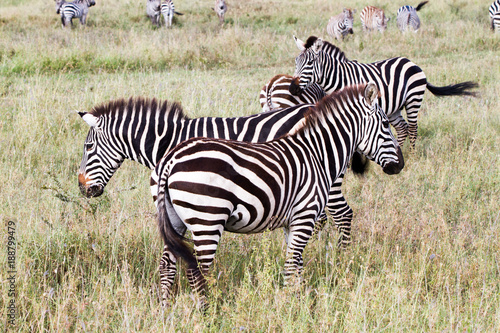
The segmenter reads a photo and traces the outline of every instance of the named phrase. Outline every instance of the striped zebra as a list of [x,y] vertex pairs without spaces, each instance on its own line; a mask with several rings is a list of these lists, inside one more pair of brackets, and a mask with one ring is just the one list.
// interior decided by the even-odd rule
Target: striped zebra
[[227,6],[225,0],[215,0],[215,6],[211,9],[214,10],[217,15],[219,19],[219,23],[222,25],[224,22],[224,20],[225,14],[227,10]]
[[158,27],[160,26],[161,6],[161,1],[159,0],[147,0],[146,7],[146,11],[147,15],[150,19],[152,24],[156,25]]
[[295,96],[290,93],[289,88],[293,78],[292,76],[284,74],[278,74],[271,79],[261,90],[259,98],[261,106],[264,112],[267,111],[290,107],[300,104],[314,104],[326,95],[324,92],[317,84],[310,85],[300,96]]
[[408,29],[412,29],[416,33],[420,27],[420,20],[417,13],[424,5],[428,3],[428,1],[424,1],[419,3],[417,7],[409,6],[410,5],[403,6],[398,9],[397,16],[397,25],[402,33]]
[[493,2],[489,8],[489,13],[491,21],[491,28],[493,31],[500,32],[500,0],[497,0]]
[[67,2],[64,0],[54,0],[55,2],[55,4],[56,14],[60,14],[60,10],[62,5]]
[[342,12],[336,16],[331,17],[328,23],[327,28],[327,33],[338,40],[342,40],[348,34],[353,34],[353,28],[354,16],[353,14],[357,12],[354,8],[354,10],[349,8],[344,8]]
[[[382,166],[384,172],[388,174],[398,174],[404,166],[404,161],[399,147],[392,133],[386,116],[377,104],[378,89],[375,84],[371,84],[349,87],[326,97],[306,114],[305,120],[294,132],[274,141],[262,143],[250,143],[218,139],[193,138],[180,144],[162,158],[152,173],[151,183],[158,194],[158,224],[160,233],[169,252],[170,260],[160,273],[162,277],[162,293],[164,302],[172,298],[172,287],[176,273],[176,259],[181,258],[187,263],[187,275],[191,288],[201,296],[200,304],[205,304],[204,293],[206,286],[205,277],[213,261],[223,231],[245,234],[258,233],[284,227],[287,246],[284,277],[285,284],[300,281],[303,264],[302,253],[312,234],[317,220],[322,213],[328,200],[329,190],[337,177],[343,173],[354,151],[358,150]],[[188,228],[191,232],[195,251],[186,244],[184,236]]]
[[184,15],[182,13],[178,12],[175,11],[175,7],[173,1],[174,0],[164,0],[161,4],[161,12],[163,16],[165,21],[165,25],[168,27],[172,27],[173,18],[174,14],[180,15]]
[[[428,82],[422,69],[406,58],[398,57],[367,64],[348,60],[344,53],[335,46],[314,36],[309,37],[305,44],[294,36],[296,45],[302,51],[296,58],[296,68],[293,82],[290,86],[290,93],[297,95],[311,84],[316,83],[328,94],[349,85],[372,81],[376,84],[381,93],[379,100],[380,105],[389,118],[390,122],[396,130],[399,144],[401,147],[409,133],[410,145],[414,148],[417,135],[417,115],[423,100],[423,95],[426,88],[436,96],[475,95],[470,89],[477,87],[477,83],[469,82],[463,82],[458,84],[441,87],[434,86]],[[401,112],[405,107],[408,123],[403,117]]]
[[[72,19],[75,18],[79,18],[81,25],[85,25],[87,16],[89,11],[89,7],[93,6],[96,4],[94,0],[76,0],[72,2],[63,2],[65,1],[60,2],[59,11],[61,18],[62,26],[64,27],[69,26],[73,26]],[[57,1],[56,3],[56,12],[57,10]]]
[[387,27],[387,23],[391,18],[386,17],[383,9],[378,8],[373,6],[367,6],[361,11],[360,16],[361,21],[363,29],[363,31],[371,31],[376,29],[381,32],[385,31]]

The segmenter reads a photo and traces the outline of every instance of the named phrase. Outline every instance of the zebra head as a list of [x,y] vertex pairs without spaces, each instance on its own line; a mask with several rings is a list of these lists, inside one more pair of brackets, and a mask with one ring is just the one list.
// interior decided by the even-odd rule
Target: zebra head
[[120,166],[124,159],[123,155],[114,149],[104,130],[105,126],[105,122],[102,116],[96,116],[91,113],[83,112],[78,113],[82,118],[90,127],[84,146],[83,155],[79,171],[78,178],[79,186],[81,193],[87,197],[97,197],[102,194],[106,185],[113,174]]
[[360,141],[357,146],[357,151],[361,153],[371,160],[380,165],[385,173],[390,175],[399,173],[404,168],[404,159],[400,148],[390,128],[389,121],[387,117],[378,104],[377,99],[380,91],[374,83],[368,83],[365,88],[364,93],[364,100],[365,106],[369,111],[361,118],[360,125],[360,133],[361,131]]
[[296,70],[291,84],[289,90],[292,95],[299,95],[313,83],[320,83],[322,78],[322,63],[320,55],[323,45],[323,40],[314,36],[309,37],[306,43],[303,42],[293,35],[293,37],[297,46],[301,52],[295,59]]
[[353,27],[354,15],[352,14],[356,13],[356,9],[344,8],[343,10],[344,18],[343,23],[345,26],[346,32],[347,30],[349,34],[353,34]]

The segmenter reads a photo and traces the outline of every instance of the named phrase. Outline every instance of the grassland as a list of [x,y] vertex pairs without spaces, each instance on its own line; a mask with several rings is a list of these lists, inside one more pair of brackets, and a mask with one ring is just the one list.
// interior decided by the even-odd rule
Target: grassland
[[[135,162],[126,162],[110,181],[102,197],[90,200],[80,197],[76,176],[88,127],[75,113],[114,98],[140,95],[180,101],[190,116],[240,116],[259,112],[258,94],[262,85],[277,73],[293,74],[296,49],[291,35],[304,39],[313,34],[330,40],[325,29],[329,17],[342,9],[343,4],[330,1],[229,1],[226,26],[220,28],[210,1],[178,1],[175,8],[182,13],[171,30],[153,28],[145,16],[145,1],[100,1],[90,9],[87,28],[62,29],[52,1],[5,0],[0,7],[0,130],[1,164],[0,209],[2,249],[0,253],[0,332],[7,328],[20,332],[158,332],[162,331],[253,332],[465,331],[500,332],[500,163],[500,35],[489,31],[488,1],[432,1],[419,13],[424,26],[417,34],[400,34],[395,25],[395,12],[404,3],[351,1],[349,5],[359,11],[367,4],[383,6],[392,18],[387,33],[364,35],[357,16],[353,36],[339,45],[350,59],[368,62],[404,55],[423,68],[430,82],[438,86],[472,79],[480,84],[479,98],[437,98],[427,92],[419,117],[419,136],[414,153],[405,148],[406,167],[399,176],[386,176],[374,165],[364,179],[347,174],[343,191],[354,211],[352,247],[340,253],[335,248],[337,233],[332,223],[305,249],[305,285],[301,289],[283,288],[281,275],[284,259],[284,240],[280,231],[251,236],[225,234],[210,277],[210,307],[205,315],[195,309],[184,274],[179,278],[177,300],[166,312],[160,308],[158,297],[158,265],[161,246],[148,187],[149,171]],[[7,327],[8,284],[7,221],[15,221],[16,257],[16,323]]]

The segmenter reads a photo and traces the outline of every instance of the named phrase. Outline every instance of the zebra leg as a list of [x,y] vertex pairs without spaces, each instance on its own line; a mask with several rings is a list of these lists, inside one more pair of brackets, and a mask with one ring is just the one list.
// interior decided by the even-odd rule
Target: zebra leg
[[401,110],[398,110],[398,111],[392,114],[389,118],[390,123],[393,125],[397,133],[397,136],[398,144],[401,148],[402,147],[408,135],[408,124],[401,114]]
[[220,238],[224,229],[223,226],[224,221],[217,223],[214,221],[198,221],[197,225],[202,225],[205,227],[200,230],[192,231],[195,255],[198,263],[198,267],[188,267],[187,272],[188,280],[193,291],[199,295],[199,305],[202,310],[206,309],[206,299],[205,295],[206,291],[206,280],[204,276],[208,274],[211,265],[214,259]]
[[341,173],[332,186],[329,193],[329,197],[326,209],[333,218],[340,235],[337,244],[338,248],[345,249],[351,242],[351,224],[353,216],[353,212],[351,208],[348,204],[341,191],[341,186],[345,175]]
[[410,148],[413,149],[415,148],[415,144],[417,137],[417,132],[418,128],[417,119],[418,114],[422,101],[423,94],[415,98],[405,104],[406,111],[408,122],[408,127],[410,144]]
[[169,300],[173,299],[173,283],[174,285],[177,270],[176,265],[176,259],[172,252],[169,251],[165,244],[163,253],[160,262],[159,270],[160,274],[160,280],[161,292],[162,302],[161,300],[162,307],[166,307]]
[[302,280],[303,258],[302,253],[310,238],[311,237],[314,225],[314,220],[304,221],[298,223],[291,223],[289,230],[285,229],[287,244],[286,258],[284,270],[284,285],[299,284]]

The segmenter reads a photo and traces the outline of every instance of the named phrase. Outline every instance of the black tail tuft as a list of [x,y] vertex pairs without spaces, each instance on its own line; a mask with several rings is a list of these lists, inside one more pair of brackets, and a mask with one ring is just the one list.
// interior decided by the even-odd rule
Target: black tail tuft
[[196,268],[198,264],[192,250],[188,245],[185,238],[181,235],[179,235],[172,225],[169,215],[175,212],[172,206],[168,192],[168,187],[166,183],[164,183],[165,188],[159,190],[157,203],[158,223],[159,231],[164,241],[164,243],[173,254],[178,258],[182,258],[187,264],[189,268]]
[[351,160],[351,169],[355,175],[363,175],[368,169],[369,164],[369,160],[363,155],[357,152],[355,152]]
[[460,83],[441,87],[437,87],[427,82],[427,89],[432,93],[437,96],[454,96],[463,95],[476,96],[478,93],[469,91],[470,90],[478,87],[477,83],[470,81]]
[[418,4],[418,6],[414,9],[417,11],[419,11],[424,5],[428,3],[428,1],[424,1]]

